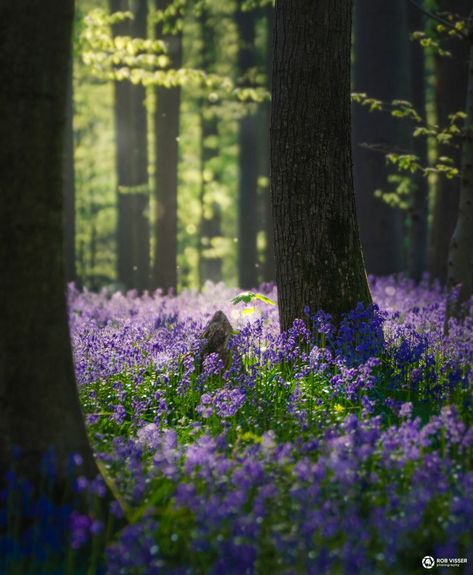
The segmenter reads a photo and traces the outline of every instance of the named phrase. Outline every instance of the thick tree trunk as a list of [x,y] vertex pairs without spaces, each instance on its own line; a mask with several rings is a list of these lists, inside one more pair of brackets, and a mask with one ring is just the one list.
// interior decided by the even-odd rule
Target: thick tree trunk
[[[436,103],[437,121],[440,127],[445,127],[449,124],[448,116],[465,108],[465,96],[467,89],[468,65],[468,43],[457,39],[452,39],[443,46],[452,53],[452,58],[437,57],[435,66],[436,70],[435,99]],[[443,284],[447,278],[447,267],[449,246],[455,226],[459,202],[459,195],[460,183],[458,178],[451,180],[441,177],[438,180],[434,202],[432,224],[429,248],[428,268],[432,278],[439,279]],[[438,4],[438,10],[454,12],[467,18],[471,10],[471,0],[440,0]],[[446,155],[454,159],[455,165],[460,166],[460,150],[445,146],[438,146],[438,156]]]
[[84,472],[91,477],[98,473],[89,444],[76,389],[66,314],[63,215],[63,161],[68,70],[73,4],[73,0],[45,0],[41,2],[26,0],[22,2],[3,2],[0,6],[0,173],[0,408],[0,477],[9,466],[12,447],[17,446],[22,450],[23,472],[36,481],[41,458],[46,450],[52,447],[57,457],[59,478],[64,477],[70,454],[81,454],[84,460]]
[[75,180],[74,157],[74,142],[73,119],[74,114],[73,93],[73,62],[71,57],[69,65],[67,89],[66,124],[64,167],[64,219],[65,233],[64,237],[65,247],[65,276],[67,282],[76,282],[77,278],[75,256]]
[[[239,212],[238,257],[238,267],[239,287],[244,288],[253,288],[258,284],[257,231],[257,192],[258,170],[258,137],[258,116],[254,113],[250,112],[240,120],[239,133]],[[242,11],[243,1],[239,0],[236,18],[239,36],[238,72],[242,81],[242,85],[249,85],[247,75],[257,64],[257,57],[255,45],[255,11]]]
[[271,167],[278,296],[281,328],[287,330],[296,318],[304,318],[304,309],[307,305],[313,312],[322,309],[338,319],[342,313],[354,308],[358,302],[369,303],[371,299],[364,266],[357,225],[352,173],[351,142],[350,86],[351,3],[344,0],[286,0],[276,3],[275,52],[273,76],[271,142]]
[[[411,204],[409,237],[408,270],[410,276],[416,280],[420,280],[427,267],[428,203],[428,180],[420,174],[413,177],[414,190]],[[410,66],[411,100],[414,107],[421,116],[425,117],[426,112],[425,101],[425,51],[418,43],[411,41],[410,46]],[[409,32],[422,30],[424,26],[423,17],[420,11],[410,4],[408,8]],[[413,138],[413,149],[423,165],[427,165],[427,142],[425,138]]]
[[[263,161],[263,174],[268,180],[268,184],[264,190],[264,223],[266,244],[263,271],[263,279],[267,282],[274,282],[276,278],[276,269],[274,253],[274,236],[270,180],[270,136],[271,114],[271,102],[267,101],[264,106],[263,119],[264,132]],[[272,80],[273,56],[273,40],[274,10],[273,6],[266,7],[266,17],[267,35],[265,61],[267,78],[267,89],[271,92]]]
[[[141,292],[149,287],[150,263],[150,232],[148,212],[149,208],[147,135],[147,115],[145,105],[145,88],[140,85],[133,85],[127,81],[115,83],[115,118],[116,160],[118,183],[117,277],[125,289],[137,288]],[[134,15],[134,21],[125,20],[114,26],[114,35],[119,36],[129,35],[143,38],[147,36],[147,0],[110,0],[111,12],[131,10]]]
[[[155,190],[156,200],[156,230],[155,234],[156,242],[153,266],[152,287],[167,290],[177,290],[177,207],[179,148],[178,144],[180,103],[181,91],[180,87],[170,88],[157,87],[156,92],[157,101],[155,114],[156,168]],[[164,37],[161,23],[156,28],[156,36],[166,41],[172,68],[180,69],[182,61],[182,38],[180,33]],[[156,0],[156,8],[163,11],[171,4],[173,0]]]
[[459,299],[449,310],[450,314],[460,316],[464,312],[462,304],[470,299],[473,291],[473,42],[470,48],[470,56],[466,108],[466,114],[461,162],[461,182],[458,214],[455,229],[450,243],[448,263],[448,284],[450,288],[459,287]]
[[[403,215],[400,210],[389,206],[373,195],[377,189],[386,190],[388,186],[384,154],[360,146],[366,144],[389,148],[405,148],[408,125],[397,120],[389,115],[371,112],[365,107],[355,104],[353,111],[353,142],[354,176],[362,244],[368,273],[384,275],[404,270],[403,243]],[[358,0],[355,4],[354,92],[365,92],[369,96],[385,101],[390,101],[397,98],[408,99],[409,74],[408,67],[408,37],[406,1]]]

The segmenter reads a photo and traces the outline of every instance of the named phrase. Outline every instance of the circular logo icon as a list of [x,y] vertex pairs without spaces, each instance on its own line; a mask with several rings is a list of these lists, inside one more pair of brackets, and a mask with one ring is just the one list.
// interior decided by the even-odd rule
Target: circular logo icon
[[429,556],[425,556],[424,558],[423,556],[422,563],[423,567],[427,569],[432,569],[435,565],[435,561],[433,557]]

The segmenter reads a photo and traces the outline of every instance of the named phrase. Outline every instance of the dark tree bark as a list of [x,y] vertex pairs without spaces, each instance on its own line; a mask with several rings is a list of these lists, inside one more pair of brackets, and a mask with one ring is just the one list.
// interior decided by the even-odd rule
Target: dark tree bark
[[23,472],[33,480],[37,480],[40,459],[48,448],[54,448],[58,464],[58,479],[64,478],[67,463],[72,453],[82,454],[86,476],[95,476],[98,472],[90,448],[76,389],[66,314],[63,215],[63,161],[66,107],[73,0],[22,1],[0,3],[0,299],[2,303],[0,307],[0,477],[10,465],[10,452],[14,445],[22,450]]
[[[209,186],[211,182],[206,179],[206,173],[212,174],[213,181],[219,178],[216,168],[216,163],[219,153],[219,120],[216,105],[205,98],[201,98],[201,104],[201,214],[199,246],[199,282],[201,286],[207,280],[217,282],[221,280],[222,274],[222,261],[220,257],[209,256],[207,252],[211,249],[213,240],[222,235],[222,218],[221,207],[218,202],[211,200]],[[200,19],[203,44],[202,57],[202,68],[207,72],[213,72],[217,53],[214,22],[211,22],[209,9],[203,6]]]
[[304,309],[307,305],[313,312],[322,309],[339,319],[341,314],[355,307],[359,301],[367,304],[371,301],[358,232],[352,174],[350,92],[351,4],[344,0],[285,0],[276,3],[275,50],[273,75],[271,137],[271,170],[278,296],[281,328],[287,330],[296,318],[304,318]]
[[[420,174],[413,177],[414,190],[411,205],[409,239],[408,268],[409,275],[419,281],[427,268],[428,207],[428,180]],[[425,101],[425,51],[418,43],[411,41],[410,46],[410,68],[411,100],[414,107],[421,116],[425,117],[426,112]],[[409,4],[408,11],[409,29],[411,33],[424,28],[423,16],[419,10]],[[420,159],[422,165],[427,165],[427,140],[423,138],[413,138],[413,151]]]
[[64,238],[65,246],[65,276],[67,282],[77,282],[75,255],[75,180],[74,157],[74,142],[73,119],[74,112],[73,95],[73,63],[72,56],[69,63],[67,89],[66,126],[64,164],[64,218],[65,234]]
[[[169,88],[156,87],[156,94],[157,101],[154,121],[156,144],[155,152],[156,156],[156,177],[155,181],[156,211],[156,228],[155,235],[156,241],[152,280],[153,288],[160,288],[165,291],[177,289],[177,208],[178,178],[179,148],[178,144],[180,103],[181,90],[179,87]],[[177,69],[181,67],[182,61],[182,38],[180,32],[173,35],[164,35],[162,23],[156,26],[156,37],[165,40],[168,46],[168,54],[171,60],[171,67]],[[173,0],[156,0],[156,9],[164,10],[171,4]]]
[[[435,92],[437,119],[439,126],[444,127],[449,124],[448,115],[465,109],[465,95],[467,91],[468,65],[468,43],[457,39],[451,39],[443,46],[452,53],[452,58],[437,57],[435,64],[436,77]],[[429,244],[428,268],[431,276],[445,283],[447,276],[447,267],[449,246],[455,226],[458,211],[460,182],[458,178],[450,180],[440,176],[437,185],[434,201],[431,234]],[[454,12],[464,17],[468,16],[472,8],[470,0],[443,0],[438,2],[438,11]],[[452,157],[456,165],[460,168],[460,150],[447,146],[438,146],[438,156],[446,155]]]
[[[258,171],[258,149],[258,117],[254,112],[250,111],[240,120],[239,133],[239,176],[239,202],[238,267],[239,287],[244,288],[251,288],[256,286],[258,282],[257,231],[257,193]],[[248,82],[248,72],[257,65],[257,55],[255,45],[255,11],[242,11],[243,1],[239,0],[236,18],[239,36],[238,72],[241,80],[241,84],[247,86],[252,84]]]
[[[127,290],[133,288],[143,291],[149,287],[150,265],[150,230],[148,213],[149,207],[147,135],[147,115],[145,105],[145,87],[125,82],[115,82],[115,119],[116,159],[118,186],[117,272],[118,280]],[[114,36],[130,36],[143,38],[147,36],[147,0],[110,0],[111,12],[131,10],[134,15],[133,21],[125,20],[114,25]]]
[[[403,216],[400,210],[389,206],[374,195],[376,189],[386,190],[388,185],[384,154],[363,147],[359,144],[375,145],[390,149],[405,147],[409,126],[387,114],[374,113],[355,103],[353,111],[353,150],[355,186],[363,250],[368,272],[379,275],[390,274],[404,269],[403,244]],[[406,2],[399,1],[358,0],[355,5],[354,88],[354,92],[365,92],[369,96],[385,101],[396,99],[409,99],[408,41]]]
[[[266,239],[263,272],[263,279],[267,282],[274,282],[276,278],[276,270],[274,252],[274,236],[271,195],[270,180],[270,136],[271,114],[271,102],[267,101],[264,106],[263,119],[264,142],[262,155],[263,157],[263,175],[268,178],[269,185],[264,190],[264,226]],[[267,79],[267,89],[271,92],[272,80],[273,54],[273,41],[274,7],[269,5],[266,9],[266,16],[267,36],[265,60]]]
[[473,27],[469,29],[470,47],[468,82],[466,105],[466,113],[461,160],[461,180],[459,206],[456,224],[449,247],[448,270],[448,282],[449,288],[459,287],[458,300],[450,307],[448,315],[462,316],[465,312],[463,304],[471,298],[473,291]]

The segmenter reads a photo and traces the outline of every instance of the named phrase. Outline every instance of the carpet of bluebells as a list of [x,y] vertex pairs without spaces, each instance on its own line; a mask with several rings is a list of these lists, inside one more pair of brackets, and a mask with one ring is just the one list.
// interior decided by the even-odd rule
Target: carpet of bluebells
[[[70,321],[77,379],[92,443],[105,471],[123,499],[128,525],[107,545],[106,573],[155,575],[180,574],[244,575],[249,574],[403,574],[423,572],[422,556],[469,558],[456,572],[473,573],[473,321],[471,312],[462,323],[452,320],[444,336],[446,296],[440,288],[425,283],[418,286],[405,279],[371,279],[375,307],[353,309],[335,331],[328,316],[321,312],[296,321],[288,333],[279,334],[277,308],[262,299],[232,304],[239,291],[209,284],[201,295],[190,291],[178,296],[70,292]],[[200,361],[201,335],[212,314],[221,308],[232,322],[231,360],[225,365],[215,353]],[[96,518],[75,512],[70,523],[73,550],[89,547],[103,527]],[[264,285],[259,290],[269,299],[276,300],[275,289]],[[79,488],[101,491],[79,476]]]

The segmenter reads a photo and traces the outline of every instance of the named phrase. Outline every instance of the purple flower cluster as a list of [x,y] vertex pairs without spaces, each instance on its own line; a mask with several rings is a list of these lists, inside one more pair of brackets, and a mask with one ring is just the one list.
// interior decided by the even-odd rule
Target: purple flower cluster
[[221,389],[212,394],[206,393],[202,394],[199,405],[196,410],[199,413],[206,419],[215,413],[219,418],[230,418],[234,416],[243,405],[245,401],[245,396],[240,389]]
[[[133,548],[144,538],[154,542],[158,549],[169,547],[171,539],[186,537],[185,545],[191,565],[206,563],[208,573],[253,573],[256,565],[264,565],[268,572],[290,572],[296,565],[300,573],[379,572],[382,568],[399,569],[399,559],[410,551],[415,554],[414,543],[422,549],[441,548],[446,542],[455,545],[458,553],[465,552],[465,545],[472,542],[471,523],[473,519],[471,501],[472,471],[461,470],[458,462],[472,456],[472,437],[454,409],[445,408],[423,426],[419,418],[412,419],[410,406],[406,404],[401,407],[402,423],[384,428],[380,417],[363,419],[351,414],[316,441],[278,442],[273,432],[267,432],[262,436],[242,435],[234,447],[229,444],[229,431],[213,438],[206,432],[189,445],[159,441],[151,451],[155,465],[149,470],[154,482],[172,477],[174,481],[165,501],[172,506],[172,517],[188,517],[182,533],[177,529],[166,534],[162,528],[163,516],[152,519],[148,515],[127,530],[110,551],[115,573],[120,573],[120,551],[126,553],[125,541],[133,538]],[[142,547],[134,559],[133,568],[142,565],[149,553],[149,547]],[[171,569],[164,555],[156,551],[163,572],[187,572]],[[164,472],[159,466],[167,461]]]
[[105,524],[98,515],[104,507],[106,490],[101,476],[91,481],[81,476],[82,456],[73,455],[67,470],[70,486],[64,477],[56,473],[54,453],[48,451],[43,459],[40,471],[40,482],[33,483],[14,471],[7,472],[6,483],[1,482],[0,497],[0,573],[47,573],[53,575],[60,575],[66,572],[82,574],[86,572],[105,573],[103,550],[105,546]]
[[104,527],[102,521],[93,519],[88,515],[82,514],[77,511],[72,511],[70,520],[71,542],[72,549],[79,549],[88,541],[91,535],[96,535],[102,532]]

